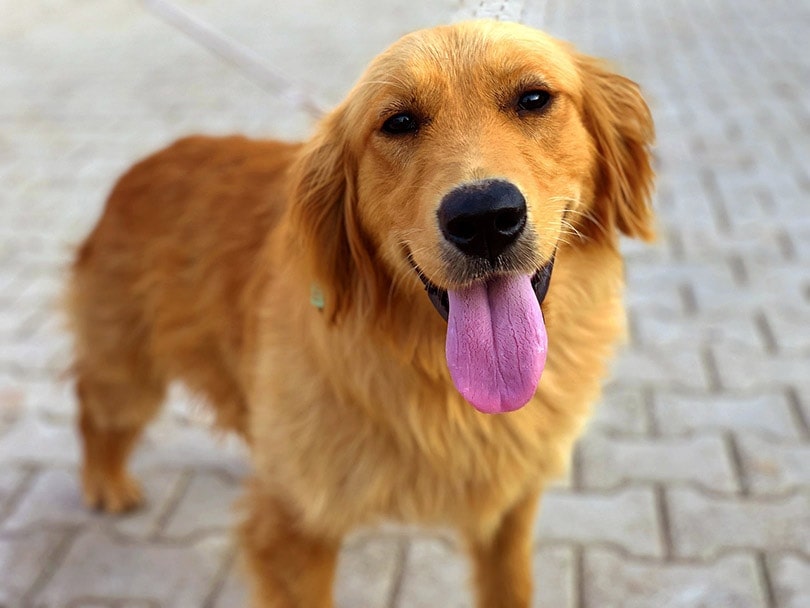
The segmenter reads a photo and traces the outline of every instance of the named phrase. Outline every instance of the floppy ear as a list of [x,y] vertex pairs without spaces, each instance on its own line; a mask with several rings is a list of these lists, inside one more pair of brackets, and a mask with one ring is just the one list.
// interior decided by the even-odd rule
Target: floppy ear
[[650,201],[654,173],[652,169],[650,147],[654,140],[654,128],[650,111],[635,83],[624,77],[609,71],[600,60],[580,55],[579,64],[583,82],[583,113],[585,124],[594,141],[598,157],[595,173],[595,212],[602,227],[616,227],[626,235],[650,241],[655,238],[654,217]]
[[343,111],[339,108],[321,122],[314,137],[305,143],[292,167],[290,213],[291,226],[300,244],[308,266],[313,290],[323,295],[323,310],[332,322],[336,321],[353,306],[368,312],[378,307],[382,297],[377,265],[373,263],[371,243],[363,233],[357,217],[356,178],[356,159],[352,157],[343,118]]

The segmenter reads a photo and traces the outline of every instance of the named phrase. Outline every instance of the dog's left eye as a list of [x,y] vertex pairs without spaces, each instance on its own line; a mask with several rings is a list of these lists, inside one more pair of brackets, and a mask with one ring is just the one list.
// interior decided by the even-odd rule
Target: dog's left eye
[[397,135],[416,132],[419,128],[419,123],[416,117],[411,112],[402,112],[392,116],[385,121],[382,126],[382,131],[388,134]]
[[533,112],[545,109],[551,100],[552,96],[548,91],[542,90],[533,90],[522,93],[518,99],[517,107],[519,111],[528,112]]

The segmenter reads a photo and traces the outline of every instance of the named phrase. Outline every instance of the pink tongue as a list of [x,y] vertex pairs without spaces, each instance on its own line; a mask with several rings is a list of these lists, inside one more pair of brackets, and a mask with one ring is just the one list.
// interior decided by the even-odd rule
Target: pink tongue
[[454,383],[462,396],[481,412],[492,413],[512,411],[525,405],[534,394],[546,361],[547,335],[540,307],[528,276],[508,276],[477,283],[457,291],[449,290],[449,314],[446,347],[447,364]]

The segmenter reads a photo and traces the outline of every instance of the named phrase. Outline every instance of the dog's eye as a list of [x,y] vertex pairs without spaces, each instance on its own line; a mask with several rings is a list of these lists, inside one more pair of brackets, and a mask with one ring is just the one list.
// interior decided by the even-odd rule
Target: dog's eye
[[542,90],[531,90],[521,94],[518,100],[517,107],[520,112],[534,112],[542,110],[546,108],[551,100],[551,95],[548,91]]
[[392,116],[385,121],[382,126],[382,131],[388,134],[397,135],[416,132],[419,127],[419,123],[416,117],[411,112],[402,112]]

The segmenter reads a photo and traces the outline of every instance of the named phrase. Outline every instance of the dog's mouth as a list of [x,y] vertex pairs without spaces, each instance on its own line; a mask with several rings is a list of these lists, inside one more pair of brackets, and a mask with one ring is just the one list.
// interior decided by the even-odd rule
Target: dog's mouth
[[[450,305],[449,301],[448,292],[432,283],[425,275],[413,259],[412,256],[408,256],[411,264],[420,280],[424,286],[429,299],[440,316],[448,322]],[[530,279],[530,283],[537,299],[539,306],[543,303],[547,293],[550,281],[554,263],[554,256],[552,256],[549,261],[534,274]]]
[[440,315],[447,321],[446,354],[448,368],[454,384],[463,397],[480,411],[487,413],[507,412],[520,408],[530,400],[536,391],[546,361],[547,335],[541,307],[549,286],[554,261],[553,257],[533,275],[493,275],[459,288],[446,290],[439,288],[428,279],[411,258],[411,263],[424,285],[430,300]]

